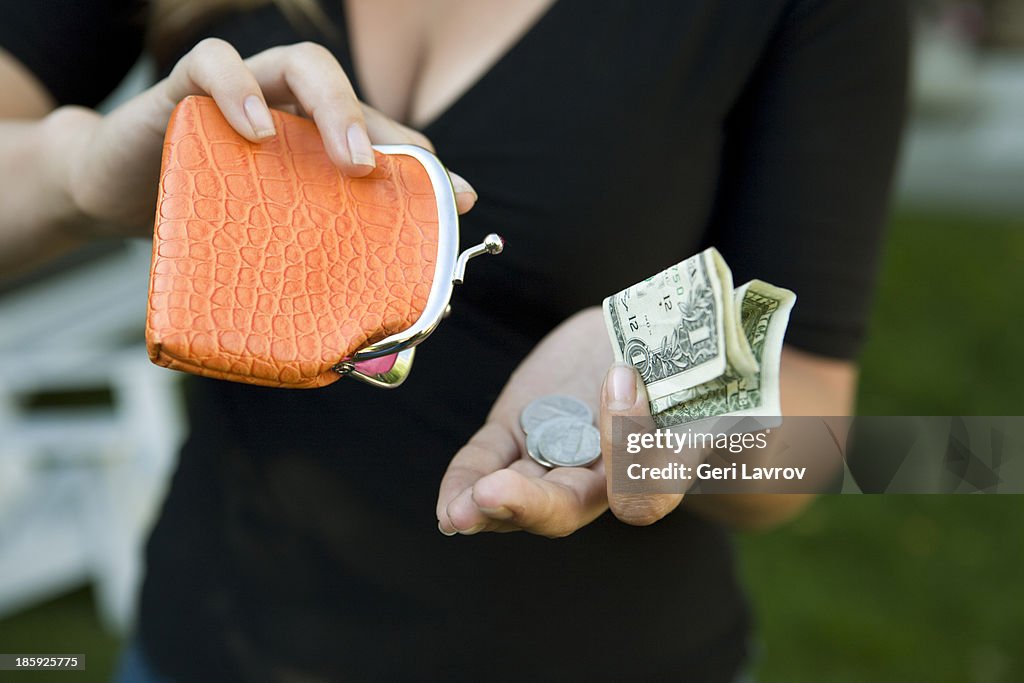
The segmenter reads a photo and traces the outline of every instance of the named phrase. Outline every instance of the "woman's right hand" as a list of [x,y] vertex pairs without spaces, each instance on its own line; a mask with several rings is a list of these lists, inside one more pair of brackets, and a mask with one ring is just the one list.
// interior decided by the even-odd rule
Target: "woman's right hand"
[[[105,116],[78,107],[62,107],[50,115],[44,125],[64,152],[62,186],[82,219],[69,225],[87,225],[111,233],[149,226],[154,212],[164,132],[174,106],[188,95],[211,95],[232,127],[252,143],[269,139],[276,135],[268,106],[300,113],[314,120],[320,132],[328,155],[344,174],[358,177],[370,173],[375,163],[371,145],[409,143],[432,149],[430,141],[422,134],[396,122],[358,100],[344,71],[328,50],[311,42],[272,48],[244,60],[231,45],[219,39],[206,39],[198,44],[178,62],[169,76]],[[459,213],[469,211],[477,196],[465,180],[452,173]]]

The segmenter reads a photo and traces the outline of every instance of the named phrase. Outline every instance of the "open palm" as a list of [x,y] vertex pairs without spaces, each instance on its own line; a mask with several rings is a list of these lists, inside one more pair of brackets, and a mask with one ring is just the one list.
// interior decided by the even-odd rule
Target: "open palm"
[[573,316],[550,333],[520,365],[512,375],[489,414],[486,423],[453,458],[441,483],[437,508],[439,527],[446,534],[523,530],[550,537],[565,536],[594,520],[608,508],[604,466],[601,460],[586,468],[577,467],[548,469],[534,462],[527,454],[524,435],[519,424],[520,413],[529,402],[541,396],[554,393],[570,395],[584,401],[598,414],[602,380],[613,359],[611,348],[606,336],[600,308],[594,307]]

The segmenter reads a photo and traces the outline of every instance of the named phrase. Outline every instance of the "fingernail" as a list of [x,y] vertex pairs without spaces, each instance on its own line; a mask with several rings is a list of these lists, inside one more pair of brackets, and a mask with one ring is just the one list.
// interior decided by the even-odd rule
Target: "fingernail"
[[473,535],[477,533],[483,529],[487,525],[484,523],[480,523],[468,529],[458,531],[459,534],[464,535]]
[[469,193],[476,197],[478,196],[474,189],[464,178],[457,174],[453,173],[449,173],[454,192],[457,194],[462,193]]
[[630,409],[636,401],[637,392],[636,383],[636,373],[632,366],[620,363],[616,363],[609,372],[606,383],[607,405],[608,409],[613,411]]
[[243,105],[244,111],[256,137],[261,138],[271,137],[275,135],[275,129],[273,119],[271,114],[265,103],[258,97],[254,95],[250,95],[244,101]]
[[444,536],[449,537],[456,535],[458,532],[453,530],[449,532],[444,529],[440,521],[438,521],[438,529]]
[[374,153],[372,149],[370,141],[366,132],[359,124],[351,124],[347,131],[347,139],[349,150],[351,160],[353,164],[374,167],[376,166]]

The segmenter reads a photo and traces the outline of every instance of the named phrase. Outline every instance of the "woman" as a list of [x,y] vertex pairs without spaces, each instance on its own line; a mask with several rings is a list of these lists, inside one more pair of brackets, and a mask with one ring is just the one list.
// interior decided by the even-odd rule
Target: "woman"
[[3,2],[0,68],[0,157],[3,252],[22,263],[100,233],[146,225],[152,216],[163,129],[174,103],[190,93],[211,94],[236,131],[255,142],[274,134],[266,105],[303,111],[316,121],[329,154],[343,172],[359,176],[370,171],[369,143],[431,143],[444,162],[472,183],[455,180],[467,243],[493,230],[509,239],[505,255],[474,266],[450,317],[422,348],[408,383],[391,393],[344,381],[318,391],[282,391],[198,379],[189,384],[191,432],[149,547],[136,646],[129,658],[155,680],[733,680],[746,659],[749,621],[724,526],[767,526],[793,515],[805,501],[783,497],[612,498],[613,512],[633,527],[610,516],[602,467],[546,473],[522,453],[518,411],[539,394],[572,392],[608,414],[644,412],[635,373],[612,363],[597,305],[601,299],[711,244],[721,249],[740,282],[755,275],[799,292],[781,367],[785,413],[837,415],[848,413],[904,103],[905,8],[885,0],[709,0],[630,3],[613,0],[386,0],[157,3],[150,47],[161,56],[162,81],[105,117],[73,105],[94,106],[142,50],[140,8],[131,2]]

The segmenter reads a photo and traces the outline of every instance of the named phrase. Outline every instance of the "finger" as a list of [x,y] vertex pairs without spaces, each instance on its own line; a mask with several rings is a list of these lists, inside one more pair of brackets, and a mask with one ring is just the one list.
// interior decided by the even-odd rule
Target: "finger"
[[527,477],[540,478],[548,474],[550,470],[529,458],[520,458],[509,465],[507,469],[514,470]]
[[439,517],[439,529],[446,535],[460,534],[465,535],[472,535],[487,531],[495,531],[516,526],[505,519],[487,514],[487,511],[481,510],[473,499],[473,491],[472,486],[464,489],[449,502],[444,511]]
[[467,535],[472,535],[483,532],[493,532],[504,533],[523,530],[507,515],[500,510],[486,510],[479,507],[473,498],[473,488],[469,487],[460,492],[449,504],[438,522],[439,529],[444,535],[451,536],[458,534]]
[[469,211],[476,203],[478,196],[476,192],[468,182],[459,175],[449,171],[449,174],[455,194],[457,211],[460,215]]
[[[472,487],[471,500],[485,520],[510,523],[530,532],[550,537],[564,537],[592,521],[605,510],[604,477],[594,471],[584,468],[559,468],[540,479],[528,476],[511,469],[504,469],[481,478]],[[461,506],[466,502],[461,497],[456,500],[452,515],[459,515],[467,513]]]
[[378,144],[413,144],[424,148],[432,153],[436,153],[434,146],[430,140],[423,134],[396,121],[365,103],[361,103],[368,132],[373,143]]
[[[364,103],[363,110],[368,130],[372,141],[376,144],[414,144],[435,153],[433,143],[423,134],[399,123]],[[469,211],[474,205],[478,196],[475,190],[461,175],[448,171],[455,194],[458,213],[463,214]]]
[[294,99],[316,123],[328,154],[332,161],[347,175],[361,177],[372,171],[376,164],[361,104],[358,100],[348,78],[335,58],[325,47],[312,43],[302,43],[295,45],[270,49],[249,58],[246,62],[268,98],[272,101]]
[[485,424],[455,456],[450,463],[441,481],[436,509],[436,513],[439,521],[445,531],[454,531],[467,526],[458,527],[452,524],[448,514],[449,505],[458,495],[467,490],[481,477],[506,467],[520,457],[520,447],[508,430],[492,422]]
[[602,392],[602,401],[599,420],[601,435],[602,457],[605,467],[608,504],[613,513],[621,521],[635,525],[649,525],[659,520],[677,507],[683,499],[683,494],[653,494],[613,493],[613,478],[615,470],[615,459],[625,455],[621,452],[617,454],[614,441],[613,425],[615,420],[628,418],[640,428],[653,429],[646,389],[635,368],[629,364],[616,363],[610,369],[606,376]]
[[200,42],[184,57],[179,61],[163,84],[164,106],[171,108],[187,95],[208,94],[213,98],[229,123],[240,135],[253,142],[267,139],[275,135],[274,123],[258,82],[235,49],[228,43],[222,40],[210,38]]
[[300,106],[294,103],[276,103],[270,102],[271,106],[278,110],[294,115],[308,118],[302,110]]

